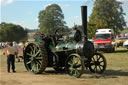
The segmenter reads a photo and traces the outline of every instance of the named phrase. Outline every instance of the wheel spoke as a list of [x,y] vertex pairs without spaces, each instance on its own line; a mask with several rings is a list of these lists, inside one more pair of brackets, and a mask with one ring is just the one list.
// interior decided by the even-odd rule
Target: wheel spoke
[[102,70],[100,66],[99,65],[100,72]]
[[72,64],[70,60],[68,63],[68,65],[70,65],[71,67]]
[[94,61],[95,63],[95,58],[94,57],[92,58]]
[[93,62],[90,63],[91,66],[96,64]]
[[33,61],[31,60],[26,63],[27,64],[29,64]]
[[97,65],[96,66],[96,72],[98,72]]
[[40,52],[40,50],[38,50],[35,54],[36,57]]
[[98,66],[104,67],[104,65],[100,65]]
[[34,46],[33,51],[34,58],[35,56],[36,58],[35,54],[36,56],[36,51]]
[[72,57],[71,60],[72,64],[74,64],[74,57]]
[[96,70],[96,66],[95,64],[94,71]]
[[79,72],[76,68],[75,73],[75,75],[79,74]]
[[73,67],[69,67],[69,69],[70,71],[74,69]]
[[[101,57],[99,56],[100,57],[96,60],[99,61]],[[97,56],[98,56],[98,55],[97,54]]]
[[39,66],[39,64],[36,64],[36,69],[38,72]]
[[34,51],[33,49],[35,56],[36,54],[37,48],[38,47],[34,46]]
[[32,56],[32,54],[28,53],[27,54],[28,56]]
[[99,63],[105,62],[103,61],[99,61]]
[[35,58],[41,60],[43,58],[41,57],[37,57]]
[[40,52],[38,56],[40,56],[41,58],[41,56]]
[[36,62],[40,67],[41,65],[40,61],[36,61]]
[[80,61],[78,57],[76,63],[77,65]]
[[71,69],[70,72],[70,74],[73,74],[73,69]]
[[32,68],[31,71],[34,71],[35,67],[35,64],[32,64]]
[[75,66],[77,67],[81,67],[83,65],[79,64],[77,65]]
[[33,55],[33,52],[31,50],[30,54]]
[[30,46],[31,52],[34,52],[34,50],[32,46]]
[[98,62],[98,55],[96,55],[97,60]]
[[36,47],[34,45],[34,51],[33,49],[35,55],[36,53]]

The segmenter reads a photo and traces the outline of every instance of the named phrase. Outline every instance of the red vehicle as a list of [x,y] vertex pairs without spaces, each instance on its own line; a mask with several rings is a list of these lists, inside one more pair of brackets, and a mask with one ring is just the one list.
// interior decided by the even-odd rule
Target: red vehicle
[[115,50],[115,42],[114,31],[111,29],[100,29],[96,30],[94,41],[94,45],[96,50],[106,51],[109,52],[114,52]]

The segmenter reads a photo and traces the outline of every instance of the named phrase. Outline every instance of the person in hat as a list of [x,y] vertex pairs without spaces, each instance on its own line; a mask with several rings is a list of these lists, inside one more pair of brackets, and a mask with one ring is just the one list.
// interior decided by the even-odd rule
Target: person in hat
[[82,35],[80,29],[79,31],[76,25],[73,29],[76,31],[74,35],[74,39],[77,43],[78,42],[82,40]]

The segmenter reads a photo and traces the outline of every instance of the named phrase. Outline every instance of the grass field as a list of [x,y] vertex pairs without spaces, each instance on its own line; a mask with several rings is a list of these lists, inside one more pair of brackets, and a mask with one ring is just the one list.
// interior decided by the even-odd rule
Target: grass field
[[46,69],[46,72],[42,74],[38,75],[35,75],[29,72],[27,72],[24,66],[24,63],[22,62],[16,62],[16,73],[7,73],[6,70],[6,56],[1,55],[2,54],[2,50],[0,50],[0,81],[0,85],[128,85],[128,50],[124,48],[118,48],[117,47],[116,52],[112,53],[104,53],[102,54],[106,57],[107,63],[107,67],[106,71],[102,74],[94,74],[87,70],[85,70],[85,72],[82,76],[81,78],[73,78],[69,76],[65,73],[58,73],[56,72],[51,68]]

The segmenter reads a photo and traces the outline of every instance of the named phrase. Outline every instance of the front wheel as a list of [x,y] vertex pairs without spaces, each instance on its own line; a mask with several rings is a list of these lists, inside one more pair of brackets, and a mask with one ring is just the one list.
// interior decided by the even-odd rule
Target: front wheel
[[67,58],[65,66],[66,71],[70,76],[78,78],[83,74],[84,70],[84,62],[81,57],[77,54],[72,54]]
[[107,64],[106,59],[107,58],[103,57],[105,56],[100,53],[94,53],[94,54],[90,60],[89,64],[89,68],[91,72],[96,73],[103,73],[106,69]]

